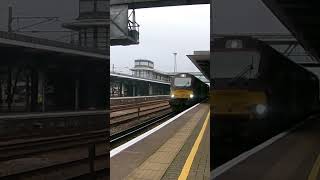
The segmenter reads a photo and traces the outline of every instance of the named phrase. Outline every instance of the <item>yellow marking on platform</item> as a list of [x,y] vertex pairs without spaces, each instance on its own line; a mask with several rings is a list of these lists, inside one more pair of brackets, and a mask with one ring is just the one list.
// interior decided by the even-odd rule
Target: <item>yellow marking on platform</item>
[[210,110],[207,115],[206,119],[198,136],[196,140],[188,157],[186,161],[179,177],[178,180],[186,180],[189,174],[193,161],[198,150],[204,134],[206,128],[209,120],[210,114]]
[[171,164],[174,159],[180,151],[183,146],[197,125],[199,121],[203,116],[206,112],[207,108],[203,108],[196,112],[195,114],[191,115],[190,120],[187,121],[185,125],[184,125],[170,138],[155,152],[149,157],[141,164],[128,175],[123,179],[130,180],[160,180],[165,173],[167,169]]
[[320,154],[319,154],[315,162],[311,171],[309,175],[308,180],[317,180],[317,177],[319,173],[320,165]]

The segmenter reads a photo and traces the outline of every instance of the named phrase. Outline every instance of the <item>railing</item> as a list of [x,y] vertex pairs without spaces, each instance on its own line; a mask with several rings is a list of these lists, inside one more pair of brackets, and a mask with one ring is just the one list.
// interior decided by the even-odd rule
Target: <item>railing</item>
[[[132,38],[134,39],[135,43],[139,44],[139,29],[140,25],[136,22],[135,17],[135,10],[133,10],[129,16],[128,19],[128,35]],[[130,20],[130,17],[132,17],[132,20]]]

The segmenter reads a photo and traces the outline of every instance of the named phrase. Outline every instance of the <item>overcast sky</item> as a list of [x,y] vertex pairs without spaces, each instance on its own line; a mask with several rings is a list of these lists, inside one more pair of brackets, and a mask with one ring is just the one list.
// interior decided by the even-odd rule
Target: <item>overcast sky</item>
[[154,61],[155,65],[155,69],[167,72],[173,72],[174,66],[174,52],[178,52],[177,59],[177,70],[180,72],[193,72],[198,70],[185,55],[193,54],[193,51],[204,50],[210,50],[210,5],[192,5],[190,6],[166,7],[157,8],[141,9],[136,10],[136,20],[140,25],[140,44],[127,46],[115,46],[111,47],[111,68],[113,63],[117,70],[124,72],[128,72],[127,67],[133,67],[135,58],[136,59],[142,58]]
[[[13,7],[13,16],[17,17],[23,17],[38,16],[36,17],[50,16],[59,17],[59,21],[52,21],[36,26],[32,28],[24,29],[25,30],[68,30],[61,28],[61,23],[66,22],[70,22],[74,19],[78,17],[78,4],[79,0],[18,0],[0,0],[0,30],[7,31],[8,13],[8,8],[9,2]],[[39,37],[48,38],[55,40],[64,40],[59,38],[67,33],[28,33],[27,34]],[[30,20],[24,20],[19,22],[20,27],[42,21],[44,19],[34,19]],[[18,28],[16,19],[13,23],[13,27],[14,29]]]

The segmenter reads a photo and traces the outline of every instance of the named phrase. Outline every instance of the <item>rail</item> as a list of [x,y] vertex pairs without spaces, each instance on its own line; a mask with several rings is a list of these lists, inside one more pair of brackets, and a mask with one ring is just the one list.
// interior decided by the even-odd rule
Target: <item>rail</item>
[[40,153],[54,151],[68,148],[73,147],[81,146],[86,144],[100,142],[105,142],[109,130],[102,130],[94,131],[82,134],[82,133],[77,134],[67,135],[52,137],[22,140],[15,140],[7,142],[0,143],[0,161],[8,160],[13,159],[24,157]]
[[160,100],[169,100],[170,98],[170,96],[168,95],[159,95],[157,96],[143,96],[125,97],[118,97],[110,98],[110,106],[112,107],[122,105],[127,105],[134,104],[138,105],[138,103],[146,103],[151,101]]
[[74,167],[79,168],[86,166],[88,167],[86,172],[80,171],[75,172],[74,177],[83,176],[95,177],[97,172],[106,172],[107,168],[105,165],[103,168],[97,168],[97,160],[103,161],[104,163],[109,154],[108,152],[96,154],[96,145],[98,144],[107,143],[107,130],[102,130],[84,134],[80,134],[56,137],[46,138],[42,138],[34,140],[25,140],[20,142],[6,143],[2,143],[0,146],[1,157],[0,160],[3,161],[22,158],[28,157],[34,155],[41,153],[48,152],[54,152],[70,148],[79,147],[88,148],[88,156],[82,156],[78,158],[74,159],[65,160],[62,162],[55,162],[53,161],[48,165],[37,167],[30,168],[26,168],[23,170],[18,170],[5,175],[4,174],[0,175],[1,179],[17,179],[17,178],[41,175],[46,174],[49,172],[56,173],[56,171],[63,171],[69,167],[74,168]]
[[119,114],[115,116],[111,116],[110,124],[112,128],[113,127],[122,124],[129,123],[134,120],[140,120],[140,118],[154,114],[166,110],[170,110],[171,108],[169,104],[162,104],[155,106],[154,105],[148,106],[136,106],[138,107],[128,109],[128,110],[132,111],[124,114]]
[[32,118],[33,119],[37,118],[38,119],[44,118],[61,117],[79,116],[88,115],[107,115],[108,111],[106,110],[94,110],[90,111],[74,111],[56,112],[46,112],[40,113],[42,112],[36,113],[25,113],[7,114],[3,114],[0,116],[0,120],[6,119],[4,120],[13,119],[25,119],[27,120]]
[[153,118],[152,118],[137,125],[119,132],[114,134],[110,136],[110,146],[113,147],[114,147],[119,143],[135,135],[144,131],[152,126],[165,120],[169,118],[174,116],[175,114],[174,112],[170,112],[163,115]]
[[49,136],[53,136],[61,134],[71,134],[85,131],[101,129],[108,126],[107,120],[109,112],[106,110],[99,110],[95,111],[85,111],[45,113],[22,114],[2,115],[0,117],[0,141],[22,138],[29,138]]
[[170,96],[168,95],[156,95],[154,96],[138,96],[124,97],[114,97],[110,98],[110,100],[125,99],[141,99],[150,98],[165,97],[170,98]]
[[121,105],[110,106],[110,111],[113,112],[122,110],[133,109],[139,107],[151,105],[155,105],[156,104],[168,102],[168,99],[160,99],[158,100],[153,100],[144,102],[129,103],[128,103]]

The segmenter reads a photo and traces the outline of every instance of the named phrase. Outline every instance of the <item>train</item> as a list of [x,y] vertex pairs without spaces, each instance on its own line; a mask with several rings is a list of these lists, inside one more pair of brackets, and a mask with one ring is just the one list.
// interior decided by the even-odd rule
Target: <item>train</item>
[[171,92],[170,94],[171,98],[169,102],[169,103],[174,111],[180,111],[188,107],[204,100],[209,97],[208,96],[209,90],[209,86],[205,83],[197,78],[191,74],[187,73],[178,73],[172,78],[171,87]]
[[219,38],[215,38],[211,47],[210,74],[210,92],[211,126],[211,131],[216,138],[235,137],[242,137],[251,140],[256,140],[273,135],[282,131],[290,127],[319,109],[319,80],[317,76],[291,60],[264,42],[254,38],[246,36],[227,36]]

